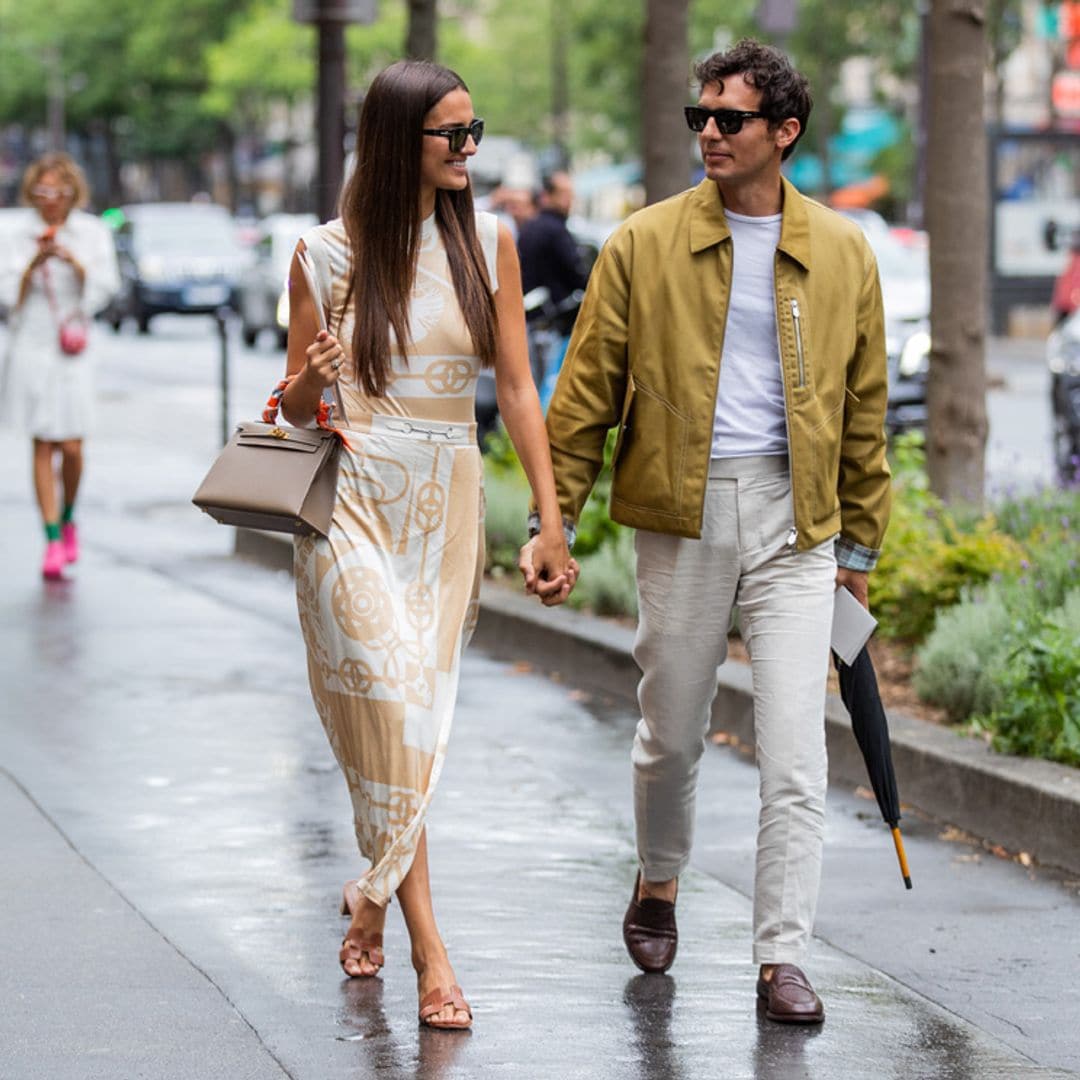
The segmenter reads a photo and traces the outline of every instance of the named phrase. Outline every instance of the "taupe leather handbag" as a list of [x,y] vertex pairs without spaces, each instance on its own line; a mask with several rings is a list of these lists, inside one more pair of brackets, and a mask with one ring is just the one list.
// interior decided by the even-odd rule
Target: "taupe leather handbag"
[[[284,380],[275,390],[263,414],[263,422],[242,422],[215,461],[192,499],[195,505],[223,524],[302,535],[313,534],[328,535],[336,497],[338,461],[345,438],[329,424],[335,408],[340,418],[345,414],[337,383],[324,394],[315,428],[295,428],[276,424],[277,410],[288,380]],[[326,328],[324,309],[305,252],[298,258],[319,312],[321,327]]]

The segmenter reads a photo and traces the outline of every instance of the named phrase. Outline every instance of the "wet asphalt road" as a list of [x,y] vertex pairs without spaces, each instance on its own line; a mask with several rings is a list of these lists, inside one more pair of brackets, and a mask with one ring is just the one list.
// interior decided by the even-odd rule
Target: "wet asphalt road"
[[[1078,886],[940,838],[940,829],[914,818],[907,829],[917,891],[906,894],[897,881],[887,837],[864,800],[831,793],[825,883],[811,972],[829,1013],[821,1031],[778,1028],[757,1015],[748,954],[754,770],[735,752],[711,749],[703,772],[695,866],[680,891],[681,955],[670,977],[639,977],[624,954],[618,930],[634,866],[627,753],[634,717],[627,702],[590,700],[569,685],[471,652],[466,661],[452,749],[430,822],[435,902],[457,972],[477,1015],[471,1035],[420,1031],[401,915],[391,908],[383,979],[344,981],[336,964],[339,882],[358,871],[346,792],[308,699],[288,577],[231,560],[228,534],[186,505],[216,442],[212,344],[187,325],[168,323],[148,341],[122,337],[103,376],[104,425],[93,445],[82,513],[87,553],[72,582],[45,588],[36,575],[40,548],[19,441],[0,435],[0,501],[7,519],[0,675],[5,689],[0,741],[0,872],[4,897],[0,1078],[250,1077],[872,1077],[974,1078],[1069,1075],[1080,1067],[1075,974],[1080,946]],[[236,381],[257,405],[277,372],[276,358],[243,352]]]

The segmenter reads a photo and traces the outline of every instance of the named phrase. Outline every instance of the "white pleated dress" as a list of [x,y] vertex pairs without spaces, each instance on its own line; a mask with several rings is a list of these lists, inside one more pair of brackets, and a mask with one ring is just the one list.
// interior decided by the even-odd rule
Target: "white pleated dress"
[[35,271],[24,305],[14,310],[23,273],[37,252],[37,239],[47,228],[36,211],[27,209],[25,217],[0,238],[0,302],[10,309],[3,371],[0,375],[0,423],[46,442],[85,438],[92,429],[95,415],[94,376],[100,328],[90,323],[88,348],[74,357],[60,351],[58,318],[49,303],[45,287],[45,273],[61,317],[79,310],[89,318],[102,309],[120,287],[114,242],[107,225],[86,212],[73,210],[56,234],[56,245],[68,248],[85,270],[85,282],[81,292],[73,268],[55,257]]

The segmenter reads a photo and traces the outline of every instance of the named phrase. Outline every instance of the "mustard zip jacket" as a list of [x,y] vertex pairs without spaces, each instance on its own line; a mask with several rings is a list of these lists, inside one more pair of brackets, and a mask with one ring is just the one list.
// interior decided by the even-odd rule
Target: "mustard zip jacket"
[[[614,521],[637,528],[695,538],[700,536],[732,270],[732,243],[718,186],[707,178],[699,186],[631,215],[607,241],[595,265],[546,417],[561,511],[575,523],[601,467],[606,433],[618,424],[610,507]],[[775,258],[776,321],[786,406],[797,549],[806,550],[840,533],[840,564],[869,570],[879,553],[891,505],[884,425],[887,379],[883,310],[875,258],[859,226],[802,195],[784,179],[781,234]]]

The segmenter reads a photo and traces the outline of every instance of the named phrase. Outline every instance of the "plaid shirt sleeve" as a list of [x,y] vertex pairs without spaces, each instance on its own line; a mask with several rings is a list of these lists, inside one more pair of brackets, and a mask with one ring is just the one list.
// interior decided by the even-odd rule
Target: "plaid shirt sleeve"
[[835,551],[837,563],[839,567],[860,572],[869,572],[874,569],[880,555],[880,550],[865,547],[841,535],[835,540]]

